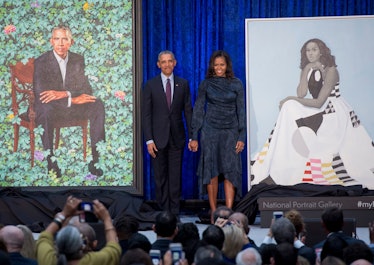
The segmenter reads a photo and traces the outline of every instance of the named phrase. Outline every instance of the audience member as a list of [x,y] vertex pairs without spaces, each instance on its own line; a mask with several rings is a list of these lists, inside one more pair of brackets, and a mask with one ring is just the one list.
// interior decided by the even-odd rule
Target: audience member
[[197,265],[228,265],[228,263],[227,263],[223,260],[222,260],[215,258],[214,258],[209,257],[205,258],[194,264]]
[[[106,244],[103,224],[99,223],[93,224],[95,223],[91,223],[89,224],[84,222],[80,222],[78,216],[72,216],[67,224],[77,227],[86,242],[83,251],[85,253],[92,251],[96,251],[101,249]],[[97,230],[95,231],[94,227],[91,225],[95,225],[102,230],[101,233]],[[100,233],[98,238],[96,231],[97,231]]]
[[[331,207],[325,209],[321,216],[322,222],[322,224],[328,235],[326,236],[328,237],[332,235],[336,235],[342,238],[349,245],[361,240],[356,239],[349,235],[346,235],[342,230],[344,223],[344,218],[342,209],[335,207]],[[326,239],[314,245],[314,250],[318,251],[318,249],[322,249],[322,247]]]
[[265,238],[260,248],[262,248],[264,244],[274,244],[274,243],[278,244],[286,242],[291,244],[297,249],[298,255],[300,255],[307,259],[311,264],[314,264],[316,260],[316,254],[312,248],[307,248],[301,241],[296,238],[296,231],[295,227],[291,221],[287,218],[283,217],[273,221],[268,234]]
[[327,256],[327,257],[323,259],[323,261],[319,264],[324,265],[346,265],[344,261],[337,257],[333,256]]
[[172,243],[174,238],[178,231],[177,224],[177,216],[169,211],[162,211],[156,216],[156,220],[154,225],[153,226],[153,231],[155,232],[157,237],[156,240],[152,245],[152,249],[156,249],[160,250],[162,258],[164,256],[166,252],[169,248],[169,244]]
[[370,248],[366,243],[358,241],[358,242],[352,244],[346,247],[343,251],[343,260],[346,264],[350,264],[358,260],[366,260],[371,263],[374,264],[374,256]]
[[216,247],[212,245],[206,245],[198,248],[195,254],[193,263],[196,264],[202,261],[203,259],[208,258],[213,258],[219,260],[223,260],[222,252]]
[[219,206],[213,211],[212,215],[213,221],[212,219],[212,224],[219,225],[217,226],[223,227],[227,222],[229,218],[234,212],[232,209],[226,206]]
[[315,264],[310,264],[310,263],[307,259],[300,255],[298,255],[297,259],[298,265],[313,265]]
[[240,212],[233,212],[235,213],[231,214],[228,220],[232,223],[238,226],[243,228],[244,232],[247,236],[248,240],[248,247],[253,247],[257,249],[258,249],[258,246],[256,244],[248,235],[250,231],[250,225],[249,227],[248,217],[244,214]]
[[273,260],[275,265],[295,265],[297,264],[298,254],[296,248],[294,248],[293,244],[290,243],[285,241],[285,242],[278,244],[277,244]]
[[151,249],[152,245],[147,237],[142,234],[138,232],[130,236],[130,237],[128,240],[128,250],[131,249],[139,248],[143,250],[148,253],[149,253],[150,249]]
[[119,243],[122,249],[122,256],[127,251],[129,238],[134,234],[138,232],[139,227],[139,223],[137,219],[133,216],[125,214],[125,215],[120,216],[118,219],[114,220],[114,223],[118,237]]
[[17,225],[18,228],[21,229],[24,235],[24,241],[23,246],[20,252],[22,256],[28,258],[36,260],[36,242],[35,240],[32,232],[27,226],[23,225]]
[[328,256],[332,256],[336,257],[340,259],[343,259],[343,249],[348,246],[347,242],[343,239],[337,235],[333,234],[326,239],[324,244],[323,245],[322,250],[320,254],[320,261],[322,261]]
[[193,263],[194,257],[196,251],[199,246],[200,241],[200,237],[199,232],[197,226],[193,223],[188,222],[190,223],[182,223],[178,225],[178,232],[175,237],[174,236],[173,242],[177,242],[182,244],[183,248],[183,250],[185,253],[185,257],[190,265],[191,264]]
[[11,225],[5,225],[0,231],[0,239],[4,242],[8,252],[9,258],[12,264],[36,265],[38,264],[36,260],[34,259],[27,258],[21,255],[21,253],[20,253],[24,243],[24,235],[23,231],[19,228],[15,226]]
[[[117,239],[117,235],[109,213],[105,206],[97,200],[94,200],[92,205],[94,214],[103,222],[105,228],[106,246],[99,251],[95,252],[93,251],[89,252],[83,256],[83,240],[79,231],[75,226],[69,225],[61,229],[66,220],[80,213],[78,207],[83,200],[69,196],[63,208],[62,212],[56,214],[54,219],[40,235],[36,247],[37,251],[36,254],[39,265],[64,264],[72,260],[79,260],[79,264],[102,265],[117,265],[120,260],[121,249]],[[56,244],[58,246],[57,253],[54,244],[54,237],[57,233]]]
[[300,237],[301,233],[305,231],[305,224],[302,216],[300,212],[296,210],[293,209],[285,213],[285,217],[289,220],[291,221],[291,222],[295,228],[296,235],[294,241],[294,247],[299,250],[298,251],[298,255],[302,256],[308,260],[310,264],[314,264],[316,260],[316,254],[314,249],[308,246],[307,246],[302,242]]
[[350,264],[351,265],[371,265],[374,263],[367,262],[369,261],[362,259],[358,259],[360,260],[357,260]]
[[132,249],[128,249],[121,259],[120,265],[133,265],[137,264],[148,265],[153,265],[152,261],[149,254],[142,249],[140,248],[136,248]]
[[259,249],[260,255],[261,253],[262,260],[262,264],[265,265],[270,265],[271,263],[271,261],[274,257],[275,250],[276,248],[276,244],[262,244],[260,248]]
[[247,248],[239,252],[236,257],[236,265],[262,265],[262,259],[260,254],[255,248],[251,247],[249,248]]
[[222,228],[225,236],[225,238],[222,250],[224,260],[229,263],[235,264],[235,260],[236,256],[243,248],[247,241],[246,237],[243,232],[243,229],[235,225],[227,225]]
[[10,259],[7,252],[6,252],[2,250],[0,250],[0,264],[3,265],[11,265]]
[[212,245],[216,247],[221,251],[222,250],[225,238],[224,232],[223,231],[221,227],[211,224],[203,231],[202,235],[202,239],[201,241],[202,245]]

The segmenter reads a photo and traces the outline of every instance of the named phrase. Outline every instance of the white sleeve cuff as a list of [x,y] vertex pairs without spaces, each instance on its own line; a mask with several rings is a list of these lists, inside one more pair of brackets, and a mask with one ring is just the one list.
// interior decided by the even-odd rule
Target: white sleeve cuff
[[67,107],[71,107],[71,92],[69,91],[67,91],[68,97],[68,103]]

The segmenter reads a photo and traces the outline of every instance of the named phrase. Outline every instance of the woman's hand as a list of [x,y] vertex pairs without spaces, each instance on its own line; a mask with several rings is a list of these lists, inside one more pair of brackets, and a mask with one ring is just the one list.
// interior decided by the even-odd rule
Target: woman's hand
[[295,100],[299,99],[295,96],[289,96],[280,101],[279,106],[279,110],[280,110],[285,102],[289,100]]
[[245,145],[244,142],[240,141],[237,141],[236,146],[236,153],[238,154],[243,151]]
[[61,213],[67,218],[77,215],[79,213],[78,210],[78,205],[83,201],[80,199],[76,198],[72,196],[69,196],[67,199],[63,209]]

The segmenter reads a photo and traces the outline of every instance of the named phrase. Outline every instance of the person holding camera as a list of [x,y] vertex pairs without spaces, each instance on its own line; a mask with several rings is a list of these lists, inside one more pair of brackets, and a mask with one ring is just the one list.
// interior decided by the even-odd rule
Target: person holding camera
[[[106,246],[99,251],[93,252],[83,253],[85,243],[79,231],[76,227],[69,225],[64,226],[65,222],[72,217],[84,213],[80,208],[82,200],[69,195],[63,208],[62,212],[56,214],[54,219],[40,235],[36,247],[37,260],[39,265],[48,265],[53,264],[70,265],[75,264],[84,265],[88,264],[93,265],[118,265],[121,253],[121,248],[118,243],[116,231],[113,225],[109,212],[103,204],[97,200],[93,201],[92,206],[93,212],[97,218],[103,222],[105,228]],[[55,242],[56,244],[58,253],[56,253]],[[56,242],[53,241],[55,236]]]

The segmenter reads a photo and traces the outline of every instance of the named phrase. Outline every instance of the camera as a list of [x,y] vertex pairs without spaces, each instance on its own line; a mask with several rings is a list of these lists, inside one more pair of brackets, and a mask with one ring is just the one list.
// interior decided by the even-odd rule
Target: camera
[[84,211],[79,214],[79,221],[83,223],[85,222],[90,223],[97,223],[98,221],[98,219],[94,213],[93,204],[90,202],[81,202],[78,207],[78,210],[82,211]]
[[183,248],[181,243],[170,243],[169,248],[171,252],[172,258],[172,264],[179,264],[179,260],[183,258]]
[[160,264],[161,254],[160,250],[156,249],[151,249],[149,253],[151,258],[152,264],[154,265],[158,265]]

